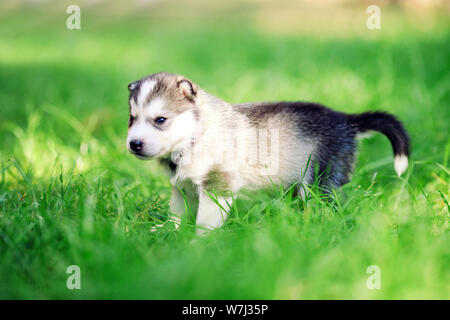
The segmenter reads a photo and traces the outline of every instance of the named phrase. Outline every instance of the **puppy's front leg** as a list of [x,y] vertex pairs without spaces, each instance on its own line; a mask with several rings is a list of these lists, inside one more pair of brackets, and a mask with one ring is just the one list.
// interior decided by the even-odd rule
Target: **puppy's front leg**
[[185,207],[185,203],[184,198],[182,194],[178,188],[174,186],[172,186],[172,192],[170,202],[170,210],[173,215],[171,218],[175,223],[175,227],[178,228],[181,222],[181,218],[186,212]]
[[232,199],[231,197],[218,197],[217,200],[218,204],[212,199],[210,197],[205,191],[201,190],[199,196],[199,204],[196,221],[197,229],[197,234],[204,234],[207,230],[211,230],[222,226],[228,215],[229,210],[231,209]]

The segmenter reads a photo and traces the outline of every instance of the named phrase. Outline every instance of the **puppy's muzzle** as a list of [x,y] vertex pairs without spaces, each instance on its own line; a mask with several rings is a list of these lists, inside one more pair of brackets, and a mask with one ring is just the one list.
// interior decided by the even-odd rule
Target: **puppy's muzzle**
[[130,149],[135,153],[140,154],[142,152],[143,148],[143,141],[141,140],[131,140],[130,143]]

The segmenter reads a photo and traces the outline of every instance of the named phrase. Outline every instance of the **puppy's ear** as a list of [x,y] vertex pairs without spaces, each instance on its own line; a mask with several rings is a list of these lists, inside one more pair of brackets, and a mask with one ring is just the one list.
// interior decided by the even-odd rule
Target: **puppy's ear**
[[181,91],[185,98],[187,98],[189,101],[194,102],[196,98],[198,89],[198,87],[193,83],[190,80],[184,79],[178,81],[177,85],[178,87]]
[[140,81],[138,80],[139,81],[135,81],[129,84],[128,86],[128,90],[131,92],[135,90],[139,85]]

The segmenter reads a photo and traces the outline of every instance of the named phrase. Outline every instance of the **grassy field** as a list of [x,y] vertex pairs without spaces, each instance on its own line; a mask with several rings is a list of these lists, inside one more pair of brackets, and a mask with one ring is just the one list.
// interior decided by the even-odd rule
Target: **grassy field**
[[[40,10],[3,14],[0,23],[0,298],[50,299],[54,298],[221,299],[449,299],[450,267],[449,215],[450,29],[447,15],[423,32],[400,18],[390,30],[368,31],[362,23],[360,33],[341,36],[275,32],[232,20],[181,20],[148,19],[144,16],[111,18],[83,13],[82,30],[66,30],[65,25],[66,13],[52,16]],[[379,109],[391,112],[400,118],[410,132],[412,143],[411,167],[401,179],[395,176],[391,147],[385,137],[377,135],[361,141],[357,166],[352,181],[336,192],[335,202],[322,202],[316,194],[304,202],[280,190],[238,200],[225,226],[202,238],[196,238],[193,224],[188,222],[177,232],[171,222],[151,233],[152,227],[168,218],[169,181],[156,163],[140,161],[128,154],[125,145],[128,117],[127,84],[147,74],[164,70],[186,75],[206,90],[230,102],[269,100],[300,100],[317,101],[347,113]],[[77,264],[81,270],[81,290],[67,290],[66,267]],[[368,290],[366,268],[375,264],[381,269],[381,290]]]

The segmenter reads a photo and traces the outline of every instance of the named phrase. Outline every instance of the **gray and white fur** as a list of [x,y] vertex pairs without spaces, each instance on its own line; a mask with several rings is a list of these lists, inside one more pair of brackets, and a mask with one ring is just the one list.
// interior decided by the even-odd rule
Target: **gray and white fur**
[[337,112],[319,104],[306,102],[275,102],[249,103],[232,105],[207,93],[190,80],[180,75],[165,73],[155,73],[128,85],[130,93],[129,101],[130,113],[127,146],[130,152],[141,159],[158,158],[169,167],[172,174],[171,182],[173,186],[170,208],[177,224],[185,213],[185,198],[191,210],[197,211],[196,221],[199,233],[222,226],[227,216],[235,194],[244,189],[252,190],[266,188],[276,185],[288,187],[298,183],[302,197],[306,188],[301,188],[316,182],[327,192],[348,182],[355,162],[356,144],[355,137],[361,133],[373,130],[385,134],[391,142],[395,158],[395,170],[399,176],[408,168],[409,140],[406,130],[394,116],[380,111],[357,114],[348,114]]

